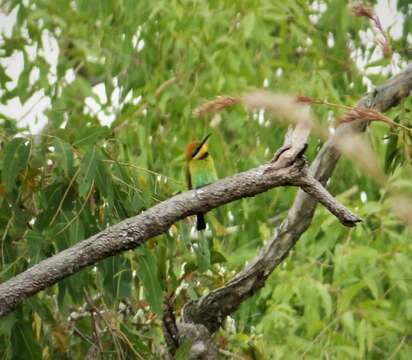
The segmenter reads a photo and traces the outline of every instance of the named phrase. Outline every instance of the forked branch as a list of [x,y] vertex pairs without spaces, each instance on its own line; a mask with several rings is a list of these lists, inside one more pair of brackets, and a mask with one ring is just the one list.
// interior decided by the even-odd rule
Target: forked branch
[[[335,134],[322,147],[309,169],[309,176],[301,178],[305,183],[299,186],[303,189],[298,191],[294,203],[290,209],[287,218],[276,228],[272,237],[266,241],[260,252],[247,266],[225,285],[205,295],[197,300],[186,303],[182,311],[182,321],[204,325],[212,334],[219,328],[226,317],[238,309],[241,303],[265,285],[266,279],[283,260],[309,226],[313,218],[314,213],[318,200],[337,216],[339,211],[335,205],[328,205],[328,201],[331,201],[327,192],[323,196],[319,193],[325,190],[317,184],[325,184],[332,174],[340,155],[338,148],[339,139],[343,137],[349,138],[351,134],[362,132],[366,127],[366,122],[356,121],[341,124],[336,130]],[[383,112],[400,103],[401,100],[408,96],[412,89],[412,65],[409,65],[399,74],[361,99],[357,106],[370,108]],[[287,139],[285,145],[275,157],[275,163],[280,160],[289,144]],[[348,225],[352,224],[358,220],[352,218]]]
[[351,226],[360,220],[335,199],[323,188],[321,184],[312,180],[307,171],[306,163],[302,158],[309,134],[309,125],[304,123],[298,125],[292,135],[292,142],[287,150],[275,161],[221,180],[197,190],[187,191],[154,206],[141,214],[112,226],[93,236],[37,264],[0,285],[0,315],[5,315],[14,309],[25,299],[92,264],[126,250],[139,246],[149,239],[167,231],[172,224],[188,216],[198,213],[204,213],[212,209],[238,199],[257,195],[277,186],[299,186],[308,191],[329,209],[344,225]]

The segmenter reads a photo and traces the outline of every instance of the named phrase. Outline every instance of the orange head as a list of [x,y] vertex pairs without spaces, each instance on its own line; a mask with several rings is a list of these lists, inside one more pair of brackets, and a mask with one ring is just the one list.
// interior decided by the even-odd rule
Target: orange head
[[187,160],[197,159],[201,159],[205,157],[205,154],[207,157],[208,151],[208,147],[207,142],[211,134],[209,134],[200,142],[196,141],[191,143],[187,145],[186,150],[186,156]]

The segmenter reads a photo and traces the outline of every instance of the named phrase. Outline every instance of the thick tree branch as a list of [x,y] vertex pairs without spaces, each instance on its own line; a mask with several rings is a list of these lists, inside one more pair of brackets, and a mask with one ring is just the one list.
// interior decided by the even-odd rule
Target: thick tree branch
[[344,225],[352,225],[360,220],[335,200],[324,190],[312,190],[323,186],[313,183],[308,177],[305,161],[301,157],[309,134],[308,124],[297,126],[293,133],[290,148],[275,161],[221,180],[200,189],[182,193],[155,206],[137,216],[123,221],[43,261],[0,285],[0,315],[6,314],[12,310],[25,299],[66,277],[98,261],[123,251],[137,247],[150,238],[160,234],[166,232],[173,223],[195,213],[204,213],[212,209],[232,201],[245,197],[250,197],[266,191],[274,187],[290,185],[300,186],[310,189],[312,195],[319,196],[319,200],[327,205]]
[[[239,273],[224,286],[209,293],[197,300],[188,302],[182,310],[182,322],[190,322],[204,325],[212,333],[220,327],[226,316],[234,312],[244,300],[250,297],[259,289],[263,287],[267,278],[288,254],[303,233],[309,226],[312,220],[317,203],[321,198],[323,204],[336,215],[337,208],[333,209],[328,206],[328,195],[322,196],[316,193],[320,188],[315,185],[314,179],[325,185],[332,174],[340,155],[336,145],[336,140],[351,133],[364,131],[366,126],[364,121],[344,124],[340,125],[334,135],[322,148],[317,155],[309,170],[309,177],[305,178],[306,184],[301,184],[304,191],[299,190],[293,205],[290,209],[287,217],[276,230],[272,238],[267,241],[264,247],[245,269]],[[360,100],[358,106],[373,108],[379,111],[383,112],[396,105],[404,98],[408,96],[412,89],[412,63],[402,72]],[[280,152],[281,157],[283,150],[287,149],[288,140]]]
[[216,207],[243,197],[252,196],[268,190],[273,187],[289,184],[296,181],[301,171],[303,164],[294,164],[288,168],[284,168],[271,172],[265,171],[271,168],[272,164],[268,164],[219,181],[201,189],[185,192],[163,202],[132,218],[123,221],[61,252],[50,258],[44,260],[22,273],[0,285],[0,314],[6,314],[26,298],[72,274],[107,257],[115,255],[122,251],[130,249],[140,245],[146,240],[167,231],[173,223],[188,216],[201,212],[206,212]]

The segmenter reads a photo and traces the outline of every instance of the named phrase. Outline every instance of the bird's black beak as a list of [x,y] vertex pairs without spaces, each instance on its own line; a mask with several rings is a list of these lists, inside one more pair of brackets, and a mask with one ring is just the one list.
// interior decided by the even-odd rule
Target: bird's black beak
[[206,136],[201,142],[197,148],[193,151],[192,156],[194,158],[200,150],[202,147],[208,140],[212,134],[210,133],[206,135]]
[[206,143],[212,134],[210,132],[202,141],[199,147],[200,148]]

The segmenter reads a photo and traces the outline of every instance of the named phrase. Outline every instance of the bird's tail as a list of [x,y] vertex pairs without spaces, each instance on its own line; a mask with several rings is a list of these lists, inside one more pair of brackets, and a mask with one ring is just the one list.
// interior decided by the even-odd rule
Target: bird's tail
[[200,213],[195,215],[197,216],[196,230],[201,231],[205,229],[206,228],[205,217],[204,219],[204,214]]

